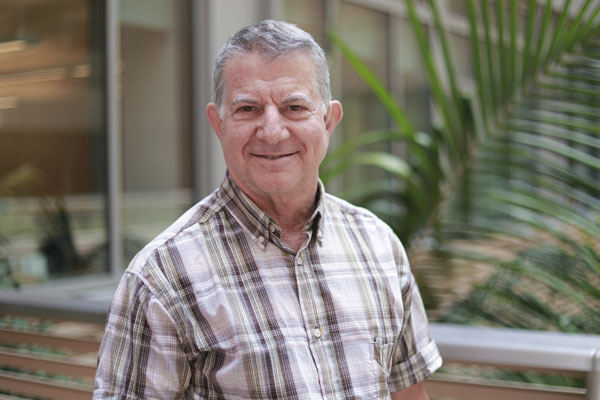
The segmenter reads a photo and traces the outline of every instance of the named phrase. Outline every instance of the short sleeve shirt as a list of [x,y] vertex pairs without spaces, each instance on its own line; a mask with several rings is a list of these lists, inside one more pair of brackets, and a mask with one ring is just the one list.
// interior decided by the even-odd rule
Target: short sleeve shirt
[[424,307],[403,247],[390,228],[370,212],[325,193],[319,182],[316,210],[304,227],[305,241],[297,253],[282,244],[280,227],[237,188],[228,175],[219,189],[192,208],[137,255],[123,275],[113,299],[99,356],[94,398],[143,399],[386,399],[393,393],[425,379],[442,364],[435,342],[431,339]]

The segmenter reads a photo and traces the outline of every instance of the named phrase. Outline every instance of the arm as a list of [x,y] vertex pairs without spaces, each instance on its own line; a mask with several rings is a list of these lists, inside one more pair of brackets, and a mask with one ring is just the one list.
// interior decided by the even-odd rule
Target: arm
[[407,278],[402,280],[402,304],[405,312],[402,333],[398,340],[395,355],[395,363],[392,368],[388,382],[393,400],[404,399],[428,400],[429,398],[422,383],[426,379],[441,366],[442,362],[438,349],[430,334],[427,316],[417,284],[411,272],[406,254],[402,246],[397,241],[399,249],[398,253],[399,276]]
[[423,387],[422,383],[417,383],[401,391],[393,393],[391,395],[392,400],[429,400],[429,397]]
[[189,366],[177,336],[174,322],[165,308],[152,294],[141,280],[134,276],[125,274],[114,296],[107,322],[105,333],[99,353],[99,360],[95,380],[94,399],[117,398],[182,398],[191,375]]

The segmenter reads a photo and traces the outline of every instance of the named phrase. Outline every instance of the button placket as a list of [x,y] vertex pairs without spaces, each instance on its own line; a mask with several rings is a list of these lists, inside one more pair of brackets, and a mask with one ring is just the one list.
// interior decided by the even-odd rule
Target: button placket
[[298,284],[298,296],[304,322],[304,330],[306,337],[308,348],[313,360],[315,369],[321,382],[325,382],[324,368],[327,368],[327,363],[324,359],[324,354],[327,350],[324,346],[328,345],[327,344],[324,333],[319,326],[324,326],[319,316],[321,314],[317,299],[319,298],[319,289],[312,268],[308,268],[310,261],[310,251],[305,249],[300,249],[292,259]]

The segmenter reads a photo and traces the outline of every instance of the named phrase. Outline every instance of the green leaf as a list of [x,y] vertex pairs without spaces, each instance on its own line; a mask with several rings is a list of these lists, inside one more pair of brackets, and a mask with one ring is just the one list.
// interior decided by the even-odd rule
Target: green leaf
[[[440,122],[428,134],[400,128],[397,132],[367,132],[333,150],[324,163],[324,173],[334,177],[360,166],[384,170],[386,179],[357,183],[343,193],[377,213],[394,228],[413,258],[412,266],[424,289],[427,305],[449,304],[457,299],[442,298],[457,288],[438,290],[440,280],[454,282],[453,276],[469,277],[469,266],[483,264],[492,274],[473,289],[468,303],[456,302],[454,308],[462,320],[528,328],[600,331],[600,184],[600,113],[600,4],[590,0],[580,2],[564,1],[559,9],[554,1],[496,2],[493,9],[488,0],[465,0],[473,60],[473,84],[476,91],[468,107],[458,77],[438,1],[428,0],[430,17],[424,20],[412,0],[405,0],[407,13]],[[400,110],[385,88],[348,48],[341,52],[374,91],[390,113],[398,113],[410,123],[410,116]],[[386,143],[386,149],[404,148],[408,155],[402,158],[391,152],[372,152],[375,143]],[[490,28],[495,10],[496,30]],[[526,19],[520,24],[520,5]],[[574,311],[565,314],[562,303]],[[560,304],[547,296],[560,296]],[[523,287],[522,280],[536,290]]]
[[330,32],[329,36],[332,42],[341,52],[356,72],[371,89],[384,106],[399,128],[402,133],[413,136],[416,132],[412,124],[407,116],[384,86],[379,81],[376,77],[360,59],[355,54],[337,34]]

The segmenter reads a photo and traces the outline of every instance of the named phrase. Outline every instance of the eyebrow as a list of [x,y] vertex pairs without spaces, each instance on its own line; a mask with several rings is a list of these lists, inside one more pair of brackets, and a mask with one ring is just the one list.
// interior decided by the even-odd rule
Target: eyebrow
[[307,103],[310,105],[311,109],[315,109],[313,101],[308,97],[308,96],[300,94],[296,94],[298,95],[293,95],[283,100],[283,104],[288,104],[298,102],[298,101]]
[[[308,96],[301,94],[296,94],[284,99],[282,103],[285,104],[289,104],[297,102],[301,102],[308,103],[314,111],[314,104],[312,100]],[[247,104],[256,105],[260,103],[257,100],[249,97],[237,97],[232,99],[229,109],[233,110],[237,104],[243,103]]]
[[246,97],[239,97],[233,99],[229,108],[230,108],[231,111],[237,104],[242,103],[250,104],[255,105],[259,102],[254,99]]

